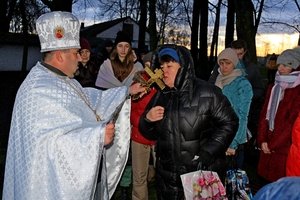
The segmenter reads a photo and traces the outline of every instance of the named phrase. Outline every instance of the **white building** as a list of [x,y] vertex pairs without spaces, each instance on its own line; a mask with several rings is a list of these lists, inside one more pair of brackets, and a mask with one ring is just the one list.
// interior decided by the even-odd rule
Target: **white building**
[[[24,36],[23,34],[15,33],[0,33],[0,71],[28,71],[35,65],[37,61],[41,60],[40,46],[38,36],[36,35],[30,35]],[[138,44],[139,32],[139,24],[129,17],[125,18],[121,18],[110,21],[100,23],[85,27],[81,26],[81,35],[87,38],[91,44],[92,48],[98,50],[102,48],[106,40],[114,41],[118,31],[122,30],[126,31],[131,38],[133,48],[137,48]],[[150,34],[146,32],[145,39],[145,46],[149,47]]]

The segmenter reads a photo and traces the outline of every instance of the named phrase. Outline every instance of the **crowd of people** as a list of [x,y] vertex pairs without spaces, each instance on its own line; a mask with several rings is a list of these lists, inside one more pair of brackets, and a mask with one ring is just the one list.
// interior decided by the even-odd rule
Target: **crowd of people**
[[[253,199],[268,199],[266,192],[277,185],[283,188],[285,182],[299,184],[298,179],[288,179],[289,176],[300,176],[300,48],[286,49],[276,59],[272,71],[274,78],[270,78],[265,86],[258,66],[247,59],[247,46],[244,40],[236,40],[218,54],[217,62],[208,81],[202,80],[196,77],[194,63],[189,50],[185,47],[173,44],[164,44],[140,57],[134,51],[130,37],[125,31],[118,31],[114,41],[105,41],[105,50],[101,55],[101,60],[93,51],[87,38],[80,37],[80,23],[74,15],[68,12],[55,11],[41,15],[36,22],[36,28],[40,40],[42,59],[31,70],[17,92],[13,112],[7,152],[3,193],[3,199],[38,199],[43,196],[47,199],[111,199],[117,187],[122,188],[121,199],[148,200],[148,182],[155,180],[157,199],[165,199],[180,200],[184,199],[184,187],[181,181],[180,175],[201,169],[216,171],[223,182],[230,164],[244,170],[245,145],[251,141],[255,141],[256,149],[260,150],[257,172],[266,185]],[[159,73],[164,89],[155,84],[145,84],[153,75],[157,78]],[[152,70],[152,74],[147,74],[145,68]]]

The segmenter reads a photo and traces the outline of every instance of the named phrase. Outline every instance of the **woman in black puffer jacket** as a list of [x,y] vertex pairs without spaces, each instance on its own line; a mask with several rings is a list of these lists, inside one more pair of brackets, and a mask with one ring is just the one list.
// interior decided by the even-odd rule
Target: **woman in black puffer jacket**
[[197,170],[198,163],[201,163],[202,169],[216,170],[222,179],[226,173],[225,154],[226,150],[234,137],[238,127],[238,119],[228,100],[217,87],[195,77],[193,62],[189,51],[184,47],[173,45],[164,45],[158,49],[152,60],[153,66],[160,66],[164,73],[163,80],[168,87],[164,90],[157,93],[152,99],[148,105],[144,114],[140,120],[140,129],[142,134],[147,138],[153,140],[157,140],[157,148],[156,152],[157,160],[156,166],[157,174],[157,191],[158,199],[166,199],[175,200],[184,198],[183,189],[181,182],[180,175],[186,173]]

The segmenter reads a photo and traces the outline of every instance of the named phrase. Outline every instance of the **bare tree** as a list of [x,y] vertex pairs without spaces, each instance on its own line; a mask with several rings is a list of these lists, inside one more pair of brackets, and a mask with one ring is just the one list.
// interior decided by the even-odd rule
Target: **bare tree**
[[52,11],[65,11],[72,12],[72,10],[73,0],[40,0]]
[[[200,16],[201,14],[200,23],[200,35],[199,33],[200,40],[199,59],[198,66],[195,67],[199,67],[198,74],[197,72],[197,68],[195,69],[196,73],[197,76],[203,79],[208,79],[210,74],[210,71],[208,65],[208,59],[207,50],[208,46],[207,42],[208,36],[208,0],[201,0],[200,5]],[[200,65],[201,63],[201,67]]]
[[[300,45],[300,33],[299,24],[300,18],[299,13],[300,15],[300,9],[299,4],[297,0],[289,1],[291,0],[282,0],[280,1],[268,1],[264,4],[264,8],[263,12],[268,13],[265,17],[261,19],[260,25],[265,29],[270,31],[273,32],[273,30],[277,30],[277,32],[283,32],[287,33],[297,32],[299,35],[297,45]],[[292,12],[292,13],[288,10],[291,5],[291,3],[295,4],[298,11],[299,12]]]
[[218,0],[218,2],[216,6],[213,7],[216,9],[216,14],[215,21],[214,25],[213,34],[211,45],[210,52],[209,65],[211,71],[215,62],[215,58],[217,57],[218,47],[218,38],[219,34],[220,18],[221,8],[222,0]]
[[256,26],[253,19],[256,19],[254,6],[251,0],[245,0],[242,2],[238,0],[235,0],[236,16],[236,30],[238,39],[243,39],[247,42],[248,48],[248,56],[250,60],[251,61],[255,63],[257,62],[256,49],[256,44],[255,40],[256,34]]
[[141,49],[145,49],[145,35],[146,31],[147,15],[147,0],[139,0],[140,4],[140,11],[139,28],[139,35],[138,48]]
[[193,5],[192,21],[191,36],[191,54],[193,58],[195,64],[197,64],[198,58],[198,34],[199,30],[200,12],[200,1],[196,0],[194,0]]
[[0,23],[2,27],[1,26],[0,32],[5,33],[9,33],[10,23],[13,17],[17,0],[1,0],[0,3]]
[[118,18],[122,18],[130,16],[132,18],[137,21],[139,20],[139,10],[140,12],[139,5],[139,0],[98,0],[102,10],[102,13],[105,13],[106,16],[111,19]]
[[227,9],[227,17],[226,24],[225,41],[225,47],[229,47],[234,38],[234,34],[235,26],[234,28],[235,22],[235,5],[234,0],[228,0]]
[[156,0],[148,0],[149,2],[149,23],[148,27],[150,35],[150,50],[152,50],[156,49],[158,42],[157,24],[156,21]]

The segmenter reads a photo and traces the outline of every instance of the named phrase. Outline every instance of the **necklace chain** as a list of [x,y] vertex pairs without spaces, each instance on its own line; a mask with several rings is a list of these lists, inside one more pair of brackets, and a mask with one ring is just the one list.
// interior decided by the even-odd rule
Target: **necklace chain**
[[78,95],[93,112],[95,116],[97,121],[102,121],[101,116],[97,114],[95,109],[93,109],[85,94],[82,90],[82,89],[77,87],[70,79],[66,78],[67,79],[64,79],[66,83],[70,86],[71,86],[71,88],[75,90],[75,91]]

